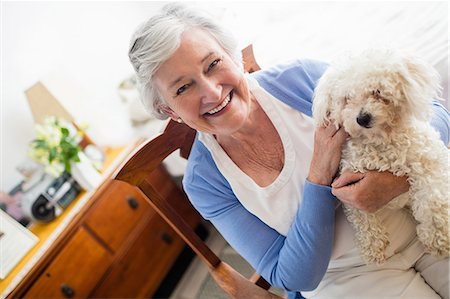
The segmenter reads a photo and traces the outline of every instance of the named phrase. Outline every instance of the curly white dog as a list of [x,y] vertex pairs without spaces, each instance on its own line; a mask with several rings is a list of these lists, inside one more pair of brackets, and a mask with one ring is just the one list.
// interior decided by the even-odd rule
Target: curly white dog
[[[371,49],[330,66],[318,83],[315,93],[313,108],[313,115],[318,125],[333,123],[338,126],[343,126],[350,136],[343,149],[341,165],[341,171],[350,170],[357,172],[364,172],[370,170],[389,171],[398,176],[408,176],[410,187],[409,193],[402,194],[383,208],[410,208],[414,218],[418,221],[417,230],[418,238],[429,252],[438,256],[449,256],[449,152],[437,133],[429,123],[432,99],[437,97],[440,91],[439,77],[433,68],[424,63],[420,59],[406,56],[394,50]],[[379,264],[385,261],[385,250],[389,243],[389,239],[385,229],[377,217],[377,213],[368,213],[346,206],[345,211],[348,219],[356,231],[356,240],[366,261]]]

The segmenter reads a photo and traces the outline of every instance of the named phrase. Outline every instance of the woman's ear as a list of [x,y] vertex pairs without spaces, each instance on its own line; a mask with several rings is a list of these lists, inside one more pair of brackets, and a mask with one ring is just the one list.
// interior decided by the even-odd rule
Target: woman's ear
[[168,106],[164,104],[161,104],[159,107],[160,110],[169,116],[172,120],[177,121],[181,118]]

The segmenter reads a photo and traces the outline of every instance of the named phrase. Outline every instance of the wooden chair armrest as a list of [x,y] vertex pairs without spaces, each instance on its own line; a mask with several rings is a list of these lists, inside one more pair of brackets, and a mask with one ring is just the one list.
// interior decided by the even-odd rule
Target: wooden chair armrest
[[271,286],[262,276],[255,272],[250,278],[249,280],[253,283],[266,290],[268,290]]

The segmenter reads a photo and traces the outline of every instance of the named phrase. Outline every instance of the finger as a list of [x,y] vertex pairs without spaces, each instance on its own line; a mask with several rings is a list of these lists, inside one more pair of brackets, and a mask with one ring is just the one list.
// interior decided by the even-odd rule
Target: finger
[[359,181],[363,178],[364,178],[365,174],[346,171],[347,172],[342,173],[332,184],[331,186],[334,188],[338,188],[352,184],[353,184]]
[[348,185],[350,186],[345,186],[338,188],[332,188],[331,190],[332,194],[342,202],[346,204],[351,205],[353,204],[352,199],[353,194],[354,190],[354,185]]
[[324,127],[323,127],[322,131],[324,135],[324,136],[332,138],[336,133],[339,129],[339,127],[333,124],[329,124],[328,126]]
[[334,138],[340,143],[344,143],[348,136],[348,134],[343,127],[341,127],[334,133],[333,138]]
[[349,192],[347,190],[349,187],[336,188],[332,187],[331,191],[333,195],[341,201],[345,203],[349,203],[348,202],[346,199]]
[[339,129],[339,126],[336,125],[332,123],[331,123],[325,127],[325,132],[330,136],[334,136]]

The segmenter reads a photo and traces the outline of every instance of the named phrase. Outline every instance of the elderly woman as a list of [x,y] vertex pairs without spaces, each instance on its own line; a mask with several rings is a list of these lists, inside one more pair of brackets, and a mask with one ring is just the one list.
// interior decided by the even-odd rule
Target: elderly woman
[[[393,238],[391,257],[383,267],[364,265],[353,243],[353,232],[346,220],[336,198],[364,210],[376,210],[409,188],[406,178],[396,177],[388,173],[345,174],[333,182],[341,156],[341,148],[346,138],[346,132],[333,126],[315,128],[311,115],[311,105],[314,88],[327,66],[323,63],[309,60],[295,61],[249,75],[244,74],[239,50],[233,37],[209,17],[197,10],[177,5],[169,5],[139,28],[132,39],[129,55],[141,85],[144,104],[159,118],[169,117],[198,131],[189,159],[183,183],[190,200],[203,217],[211,221],[229,243],[272,285],[286,290],[290,298],[300,297],[300,291],[306,297],[378,297],[383,294],[388,297],[439,297],[425,281],[444,296],[449,281],[445,276],[445,263],[426,255],[415,238],[414,223],[407,212],[397,212],[396,217],[387,217]],[[443,139],[448,142],[448,115],[443,107],[436,104],[436,125]],[[418,273],[441,271],[441,279],[425,275],[425,280]],[[419,263],[423,269],[414,268]]]

